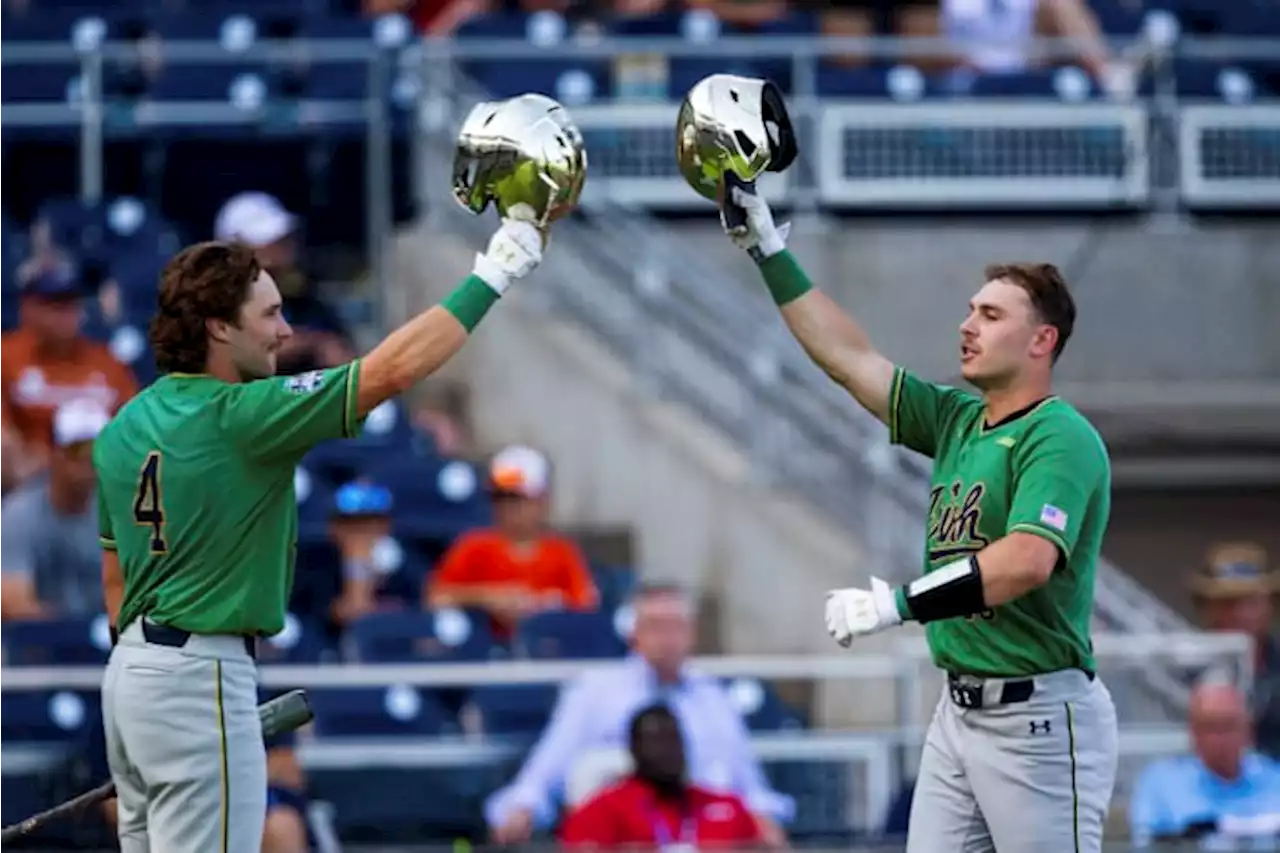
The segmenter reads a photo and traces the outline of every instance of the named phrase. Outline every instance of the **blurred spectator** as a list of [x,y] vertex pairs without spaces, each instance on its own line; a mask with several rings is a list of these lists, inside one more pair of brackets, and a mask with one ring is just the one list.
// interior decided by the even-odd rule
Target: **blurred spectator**
[[297,759],[294,747],[295,735],[287,733],[266,742],[267,754],[268,804],[261,853],[305,853],[309,848],[309,835],[306,817],[308,803],[305,775]]
[[625,747],[630,723],[637,710],[657,701],[666,701],[676,716],[688,750],[688,778],[693,785],[741,796],[757,819],[762,839],[773,846],[785,840],[778,822],[790,819],[794,808],[791,799],[771,789],[755,757],[749,735],[735,706],[718,680],[690,668],[686,661],[693,648],[695,629],[691,600],[677,588],[668,585],[643,586],[634,597],[635,623],[632,641],[634,654],[615,666],[589,671],[564,687],[549,725],[515,780],[489,798],[484,809],[496,842],[509,844],[527,842],[536,827],[549,825],[553,818],[553,801],[560,796],[576,766]]
[[598,606],[598,595],[586,559],[573,541],[549,531],[551,465],[545,454],[525,446],[511,446],[498,453],[491,462],[489,480],[494,507],[494,528],[471,530],[459,537],[444,555],[435,574],[425,586],[428,607],[475,607],[491,613],[498,637],[509,637],[520,619],[537,612],[553,609],[593,610]]
[[788,3],[784,0],[686,0],[685,5],[693,9],[704,9],[712,12],[722,21],[738,27],[748,27],[759,26],[786,16],[788,12]]
[[[814,2],[810,4],[818,10],[821,34],[828,36],[846,38],[866,38],[887,30],[888,7],[891,0],[830,0],[830,2]],[[827,57],[828,62],[843,65],[856,65],[865,63],[869,58],[867,54],[843,53]]]
[[688,782],[685,749],[678,721],[667,705],[655,704],[638,711],[629,723],[628,744],[632,772],[626,778],[586,801],[567,816],[560,835],[566,848],[584,847],[601,849],[636,848],[670,850],[679,848],[689,850],[723,847],[740,849],[761,843],[760,827],[737,795],[716,792]]
[[342,562],[342,585],[340,595],[331,608],[334,623],[345,626],[379,609],[379,582],[384,573],[379,571],[376,550],[391,534],[393,499],[389,490],[379,485],[357,481],[345,485],[336,493],[333,517],[330,524],[331,535],[339,550]]
[[92,448],[94,440],[110,418],[106,409],[93,399],[68,402],[57,410],[53,424],[54,445],[47,475],[35,478],[7,496],[0,511],[0,619],[38,619],[61,615],[91,615],[103,611],[101,547],[99,541]]
[[[1038,37],[1072,39],[1080,44],[1078,62],[1097,79],[1100,85],[1115,97],[1131,97],[1135,84],[1135,71],[1126,63],[1110,55],[1097,19],[1085,0],[921,0],[902,4],[897,12],[897,31],[902,35],[914,37],[934,37],[941,35],[954,41],[971,43],[960,56],[941,59],[946,64],[958,68],[961,80],[973,72],[993,74],[1018,73],[1038,64],[1043,60],[1032,51],[1032,41]],[[930,70],[937,70],[936,62],[918,63]]]
[[[1135,846],[1148,846],[1154,841],[1197,838],[1230,844],[1250,839],[1280,840],[1280,764],[1250,750],[1251,728],[1245,698],[1236,688],[1228,684],[1214,683],[1200,686],[1193,692],[1189,711],[1190,733],[1195,755],[1162,759],[1148,766],[1139,777],[1130,802],[1130,823]],[[1229,849],[1261,849],[1244,846]]]
[[430,437],[437,453],[447,457],[467,457],[471,455],[473,441],[468,419],[468,388],[464,383],[428,384],[424,390],[426,397],[413,409],[413,423],[416,428]]
[[283,311],[295,333],[280,352],[280,372],[286,374],[334,366],[351,359],[354,355],[346,328],[336,311],[318,295],[299,264],[297,232],[300,223],[295,215],[284,208],[278,199],[265,193],[249,192],[234,196],[223,205],[216,217],[215,236],[218,240],[244,242],[253,248],[259,262],[274,278],[283,298]]
[[0,377],[3,430],[3,469],[6,489],[31,476],[46,464],[52,440],[52,423],[55,410],[70,399],[91,399],[112,413],[135,393],[138,385],[128,369],[114,358],[106,347],[81,335],[83,289],[76,270],[66,261],[45,255],[26,264],[16,273],[21,295],[19,328],[4,334],[0,346]]
[[1253,713],[1259,750],[1280,760],[1280,637],[1272,633],[1273,599],[1280,591],[1280,573],[1268,570],[1266,551],[1256,543],[1218,543],[1209,551],[1203,572],[1193,577],[1192,588],[1205,627],[1213,631],[1245,633],[1255,640]]

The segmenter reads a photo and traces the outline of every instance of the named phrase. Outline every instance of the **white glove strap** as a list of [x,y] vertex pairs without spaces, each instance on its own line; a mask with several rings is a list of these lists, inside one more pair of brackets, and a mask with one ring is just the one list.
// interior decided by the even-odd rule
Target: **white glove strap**
[[790,230],[791,224],[787,222],[775,228],[771,228],[758,235],[758,242],[756,247],[762,260],[777,254],[785,249],[785,242]]
[[511,283],[508,274],[494,261],[482,253],[477,253],[474,266],[473,273],[500,296],[502,296]]
[[894,588],[882,580],[873,577],[871,581],[871,588],[880,622],[887,627],[900,625],[903,621],[898,609]]

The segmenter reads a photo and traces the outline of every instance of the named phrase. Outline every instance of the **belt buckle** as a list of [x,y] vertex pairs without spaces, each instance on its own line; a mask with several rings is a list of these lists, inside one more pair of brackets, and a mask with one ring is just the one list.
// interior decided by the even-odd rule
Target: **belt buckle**
[[951,699],[957,706],[968,709],[982,708],[982,684],[967,684],[956,681],[948,681],[948,688]]

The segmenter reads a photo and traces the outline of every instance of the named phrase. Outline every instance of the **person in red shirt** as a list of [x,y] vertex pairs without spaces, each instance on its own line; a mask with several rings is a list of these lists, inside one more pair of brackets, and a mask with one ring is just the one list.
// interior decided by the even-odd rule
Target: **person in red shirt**
[[687,782],[684,741],[677,719],[665,704],[655,704],[638,711],[630,723],[629,746],[633,767],[631,775],[585,801],[565,818],[560,835],[562,845],[569,850],[630,848],[692,851],[716,847],[736,850],[763,846],[758,824],[739,796],[714,792]]
[[475,607],[491,613],[499,637],[508,637],[520,618],[548,609],[594,610],[598,605],[598,595],[585,558],[574,542],[547,529],[550,506],[550,464],[545,455],[527,446],[510,446],[496,455],[490,466],[489,485],[494,501],[494,526],[466,532],[453,543],[424,587],[427,607]]

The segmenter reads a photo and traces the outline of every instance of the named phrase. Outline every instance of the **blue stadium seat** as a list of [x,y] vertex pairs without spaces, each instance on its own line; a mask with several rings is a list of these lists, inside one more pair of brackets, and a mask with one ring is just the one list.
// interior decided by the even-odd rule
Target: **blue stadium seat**
[[552,12],[540,12],[530,15],[503,14],[479,16],[464,23],[457,32],[458,39],[506,39],[523,41],[525,51],[529,45],[536,45],[546,51],[545,57],[522,56],[512,60],[496,59],[464,63],[463,70],[496,97],[508,97],[531,91],[554,97],[571,106],[589,102],[608,95],[608,63],[564,58],[556,53],[555,47],[572,37],[572,26],[561,16]]
[[138,382],[144,386],[149,385],[157,376],[154,355],[147,337],[147,325],[125,322],[109,329],[105,338],[109,350],[115,359],[129,368]]
[[44,742],[67,743],[77,741],[85,737],[90,726],[99,725],[101,702],[99,690],[72,691],[66,690],[51,690],[19,691],[9,690],[0,695],[0,739],[7,743],[20,742]]
[[[167,260],[180,248],[178,236],[165,226],[146,227],[142,233],[111,242],[115,244],[110,246],[105,283],[111,283],[117,290],[121,311],[121,318],[146,323],[156,311],[160,277]],[[120,246],[126,239],[128,244]]]
[[331,655],[323,629],[311,619],[301,618],[290,611],[285,618],[285,626],[280,632],[259,643],[259,663],[298,664],[317,664]]
[[[314,17],[304,22],[302,33],[304,37],[317,40],[340,39],[361,39],[384,49],[384,60],[409,43],[413,37],[413,25],[407,18],[399,15],[387,15],[375,20],[345,16],[326,16]],[[344,59],[340,61],[313,61],[301,71],[301,96],[311,101],[362,101],[369,96],[372,66],[369,60]],[[331,120],[328,125],[331,134],[338,127],[350,131],[363,131],[365,118],[362,113],[343,121]],[[389,98],[396,78],[394,63],[390,61],[384,71],[384,89],[376,95],[384,99]],[[320,109],[319,105],[312,105],[311,109]]]
[[518,61],[502,61],[471,65],[468,69],[476,81],[495,97],[510,97],[527,92],[535,92],[553,97],[570,107],[588,103],[609,96],[609,68],[606,64],[579,60],[545,59],[523,59]]
[[395,499],[395,535],[408,540],[426,543],[448,543],[465,530],[490,524],[492,517],[492,507],[481,485],[480,475],[472,463],[459,460],[408,457],[398,460],[383,459],[380,464],[370,468],[368,472],[371,477],[391,489]]
[[725,679],[724,684],[731,702],[741,715],[749,730],[757,732],[796,730],[804,728],[803,722],[791,707],[782,701],[768,684],[753,678]]
[[819,65],[816,84],[819,94],[830,97],[867,98],[883,99],[887,97],[902,101],[914,101],[937,93],[937,82],[910,65],[875,65],[848,67],[824,63]]
[[295,561],[294,583],[289,603],[289,611],[315,624],[327,624],[330,618],[330,611],[333,601],[341,594],[342,581],[341,557],[336,547],[326,538],[299,541]]
[[600,597],[600,606],[603,611],[612,612],[627,602],[630,598],[636,582],[636,573],[631,567],[592,564],[591,569]]
[[527,737],[536,737],[545,727],[554,709],[558,693],[557,685],[489,685],[477,688],[471,692],[471,698],[480,714],[484,733],[488,735],[503,735]]
[[295,497],[297,502],[299,515],[299,543],[325,543],[328,539],[329,520],[333,511],[335,490],[332,484],[317,473],[311,465],[311,456],[307,456],[295,471]]
[[201,101],[249,104],[254,102],[256,94],[261,94],[263,100],[269,94],[267,83],[270,78],[267,67],[260,63],[206,64],[173,63],[162,69],[147,92],[152,101]]
[[[158,275],[157,258],[170,255],[180,247],[180,238],[170,224],[155,210],[139,199],[122,196],[89,204],[73,197],[48,199],[37,209],[36,222],[47,228],[54,243],[76,255],[84,264],[101,265],[107,273],[113,264],[132,281],[134,276]],[[145,307],[148,320],[155,307],[153,302]],[[157,284],[154,279],[149,284],[152,294]]]
[[37,103],[78,103],[82,89],[80,64],[71,62],[34,64],[15,62],[5,64],[5,83],[2,93],[3,103],[8,104]]
[[534,615],[523,620],[517,628],[514,647],[520,656],[536,659],[585,659],[622,657],[626,652],[626,645],[615,629],[612,611],[587,612],[553,611]]
[[[29,42],[51,42],[84,43],[86,39],[92,41],[109,32],[110,18],[103,13],[108,7],[104,4],[95,4],[95,8],[40,8],[21,15],[5,15],[0,35],[4,43]],[[6,72],[11,68],[6,63]]]
[[416,688],[399,685],[383,688],[321,688],[308,690],[315,716],[315,732],[318,738],[349,736],[435,736],[458,731],[456,722],[431,694]]
[[1144,10],[1137,4],[1128,3],[1121,0],[1090,0],[1089,4],[1103,33],[1114,36],[1130,36],[1138,33],[1141,29]]
[[1091,75],[1076,66],[1006,74],[982,74],[975,78],[969,93],[975,97],[1059,99],[1070,101],[1082,101],[1096,96],[1099,91]]
[[110,651],[110,641],[106,617],[100,615],[92,617],[6,622],[0,627],[0,634],[3,638],[6,664],[16,666],[98,665],[105,663]]
[[419,661],[442,662],[481,661],[490,659],[494,653],[494,644],[487,619],[459,610],[447,608],[432,612],[378,613],[359,620],[350,627],[349,637],[355,658],[365,662],[410,662]]
[[1280,90],[1280,63],[1254,62],[1218,62],[1203,60],[1179,59],[1174,62],[1174,69],[1178,95],[1187,98],[1208,98],[1234,104],[1246,104],[1256,100],[1272,97]]
[[376,407],[366,419],[359,435],[355,438],[325,442],[317,446],[306,458],[305,467],[327,485],[335,488],[363,476],[388,485],[383,479],[386,470],[407,468],[425,475],[425,465],[435,458],[434,446],[429,437],[414,429],[409,411],[402,401],[390,400]]

